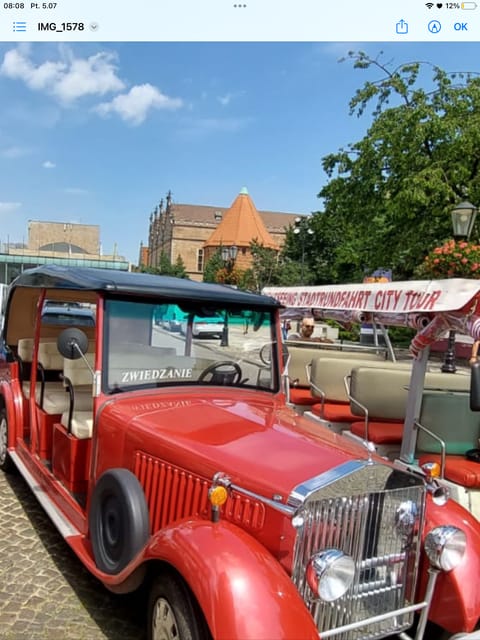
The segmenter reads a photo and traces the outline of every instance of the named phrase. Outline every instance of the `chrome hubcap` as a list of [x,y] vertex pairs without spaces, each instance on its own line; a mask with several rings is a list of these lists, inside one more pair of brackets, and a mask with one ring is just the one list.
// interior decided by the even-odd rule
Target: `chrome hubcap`
[[6,459],[7,453],[7,422],[4,416],[0,423],[0,464],[4,464]]
[[152,624],[152,640],[180,640],[178,625],[172,608],[169,602],[164,598],[158,598],[155,603],[153,611]]

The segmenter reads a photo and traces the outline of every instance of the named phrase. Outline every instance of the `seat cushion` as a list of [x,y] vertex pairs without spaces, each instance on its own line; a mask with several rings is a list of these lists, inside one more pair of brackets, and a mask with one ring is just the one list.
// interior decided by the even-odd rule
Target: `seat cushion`
[[55,370],[62,371],[64,362],[63,356],[59,353],[56,342],[40,342],[38,348],[38,362],[47,370]]
[[[69,410],[70,404],[70,395],[65,387],[61,383],[55,387],[53,385],[56,383],[46,383],[45,388],[43,402],[43,410],[49,414],[60,414]],[[74,407],[75,411],[93,411],[93,400],[91,387],[85,389],[76,387],[74,393]]]
[[33,356],[33,350],[34,342],[33,338],[23,338],[18,341],[17,353],[23,362],[32,362]]
[[[387,421],[369,421],[368,426],[368,440],[376,444],[401,444],[403,433],[403,422]],[[351,424],[351,432],[361,438],[365,438],[365,421],[358,421]]]
[[311,396],[310,388],[298,387],[290,387],[290,401],[295,404],[300,405],[312,405],[318,402],[318,398]]
[[[93,429],[93,415],[92,411],[74,411],[71,424],[71,434],[80,439],[91,438]],[[68,431],[68,412],[61,415],[61,423]]]
[[[458,485],[468,488],[480,489],[480,463],[468,460],[463,455],[447,455],[445,469],[444,473],[445,479]],[[420,455],[419,464],[422,465],[428,462],[435,462],[441,465],[441,456],[437,454],[427,454]]]
[[333,423],[340,422],[350,423],[358,419],[358,417],[351,413],[349,404],[345,403],[330,403],[326,402],[322,407],[321,403],[314,404],[311,409],[312,412],[323,419]]

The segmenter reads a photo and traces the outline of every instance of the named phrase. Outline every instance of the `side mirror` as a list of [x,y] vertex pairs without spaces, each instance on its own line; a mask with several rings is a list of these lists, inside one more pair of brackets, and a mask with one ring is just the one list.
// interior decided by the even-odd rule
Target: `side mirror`
[[88,338],[84,332],[77,328],[67,328],[60,333],[57,339],[57,346],[58,350],[65,358],[75,360],[83,356],[88,351]]
[[470,364],[471,370],[470,395],[470,411],[480,411],[480,361],[476,361]]

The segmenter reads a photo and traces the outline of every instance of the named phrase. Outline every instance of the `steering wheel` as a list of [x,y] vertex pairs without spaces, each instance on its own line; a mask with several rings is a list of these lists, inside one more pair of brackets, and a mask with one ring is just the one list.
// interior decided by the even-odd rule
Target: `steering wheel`
[[261,361],[266,365],[270,365],[272,361],[272,343],[265,343],[260,350],[259,355]]
[[[242,371],[239,365],[233,361],[221,361],[212,364],[205,368],[201,373],[198,379],[199,382],[203,382],[208,376],[212,376],[208,383],[221,385],[230,384],[239,384],[242,378]],[[228,368],[231,370],[221,371],[222,368]]]

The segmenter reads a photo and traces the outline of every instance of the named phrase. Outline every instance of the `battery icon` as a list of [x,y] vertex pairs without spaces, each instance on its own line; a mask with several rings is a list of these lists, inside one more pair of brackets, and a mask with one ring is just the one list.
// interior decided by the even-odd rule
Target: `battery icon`
[[477,8],[477,6],[476,2],[471,2],[467,1],[461,3],[461,9],[466,10],[473,10]]

